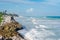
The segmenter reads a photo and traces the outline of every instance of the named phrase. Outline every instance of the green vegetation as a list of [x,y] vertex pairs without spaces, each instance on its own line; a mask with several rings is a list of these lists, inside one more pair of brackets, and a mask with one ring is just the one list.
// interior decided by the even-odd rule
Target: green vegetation
[[7,14],[5,10],[4,12],[0,12],[0,24],[2,22],[3,18],[2,16],[4,15],[13,16],[18,17],[18,15],[16,14]]
[[3,14],[4,13],[0,12],[0,24],[2,22],[3,18],[2,19]]

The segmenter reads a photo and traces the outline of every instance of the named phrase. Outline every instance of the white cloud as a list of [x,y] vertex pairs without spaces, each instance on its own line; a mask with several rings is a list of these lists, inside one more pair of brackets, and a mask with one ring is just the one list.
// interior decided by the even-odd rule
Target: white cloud
[[32,8],[30,8],[25,11],[28,13],[33,12],[35,10]]

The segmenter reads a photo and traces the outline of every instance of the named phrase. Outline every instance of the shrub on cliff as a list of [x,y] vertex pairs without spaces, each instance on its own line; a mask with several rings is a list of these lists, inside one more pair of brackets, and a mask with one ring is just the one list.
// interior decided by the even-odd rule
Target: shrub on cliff
[[2,19],[3,14],[4,13],[0,12],[0,24],[2,22],[3,18]]

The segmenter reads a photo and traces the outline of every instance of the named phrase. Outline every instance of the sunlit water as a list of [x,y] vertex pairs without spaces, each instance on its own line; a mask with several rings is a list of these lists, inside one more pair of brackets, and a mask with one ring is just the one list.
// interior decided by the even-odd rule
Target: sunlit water
[[17,18],[16,19],[19,23],[23,25],[24,29],[19,31],[19,33],[21,33],[26,39],[31,40],[60,40],[60,19],[51,19],[43,18],[31,17],[26,17],[20,16]]

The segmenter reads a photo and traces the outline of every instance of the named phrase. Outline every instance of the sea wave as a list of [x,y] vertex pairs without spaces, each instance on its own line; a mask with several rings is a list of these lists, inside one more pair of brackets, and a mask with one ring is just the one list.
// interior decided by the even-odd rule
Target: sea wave
[[[33,17],[29,17],[19,16],[16,20],[20,23],[23,25],[24,29],[19,31],[18,32],[22,34],[26,39],[31,40],[60,40],[60,20],[56,20],[48,19],[49,20],[45,19],[42,19]],[[17,20],[17,19],[18,19],[19,20]]]

